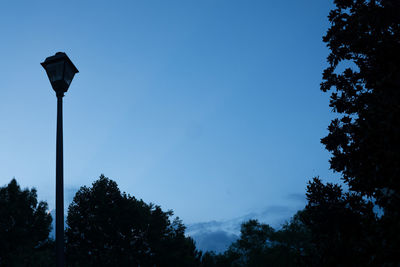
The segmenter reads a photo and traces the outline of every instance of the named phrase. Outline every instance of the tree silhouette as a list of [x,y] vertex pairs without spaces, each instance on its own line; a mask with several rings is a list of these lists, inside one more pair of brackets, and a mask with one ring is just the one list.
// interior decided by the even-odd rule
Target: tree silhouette
[[250,220],[242,224],[241,229],[241,234],[239,239],[231,245],[228,251],[227,255],[233,259],[233,266],[256,266],[260,263],[266,261],[266,255],[265,251],[268,247],[274,233],[274,229],[268,225],[259,223],[257,220]]
[[382,261],[394,264],[400,264],[400,234],[400,212],[400,152],[400,17],[400,0],[335,0],[336,8],[331,11],[329,17],[331,25],[324,39],[331,51],[328,57],[329,67],[324,71],[321,89],[326,92],[332,90],[330,105],[340,116],[331,122],[328,135],[321,141],[332,154],[330,162],[332,169],[343,174],[343,181],[348,184],[350,190],[362,196],[371,197],[384,211],[379,221],[380,243],[383,247]]
[[352,192],[343,192],[341,186],[329,183],[323,184],[319,178],[315,178],[307,185],[307,198],[308,202],[304,210],[299,214],[300,219],[311,234],[311,247],[304,257],[306,266],[370,266],[376,263],[376,235],[375,231],[376,223],[376,217],[373,211],[373,204],[369,201],[365,201],[360,194]]
[[51,248],[52,247],[48,240],[48,236],[51,229],[51,223],[52,219],[50,215],[47,211],[47,202],[37,202],[37,194],[35,188],[22,190],[14,178],[8,185],[0,188],[0,266],[32,266],[33,262],[37,266],[53,266],[49,260],[52,253]]
[[261,223],[256,220],[250,220],[241,224],[241,233],[240,237],[236,242],[232,243],[225,253],[216,255],[215,253],[211,252],[204,253],[201,260],[201,266],[208,267],[213,267],[217,266],[221,267],[236,266],[252,266],[256,267],[261,266],[309,266],[306,262],[308,254],[310,255],[311,240],[309,231],[300,219],[301,210],[288,222],[283,225],[281,229],[277,230],[266,224]]
[[[321,88],[325,92],[335,87],[336,92],[331,95],[331,107],[343,117],[333,120],[329,128],[330,134],[322,140],[328,150],[333,153],[331,164],[332,169],[343,173],[344,180],[348,183],[351,189],[366,195],[375,197],[380,205],[389,210],[398,209],[399,184],[400,164],[400,156],[398,152],[400,148],[400,132],[399,128],[400,118],[400,65],[400,35],[400,1],[336,1],[337,8],[331,11],[329,18],[332,24],[324,39],[331,51],[328,60],[330,65],[324,72]],[[337,73],[340,64],[347,61],[354,64],[341,72]]]
[[124,266],[196,266],[199,257],[192,239],[184,236],[185,227],[178,218],[171,222],[172,211],[163,212],[159,206],[155,206],[136,199],[132,196],[120,192],[115,182],[102,175],[93,184],[91,188],[83,187],[77,192],[68,210],[67,223],[68,227],[66,231],[67,241],[67,260],[70,266],[110,266],[117,264]]

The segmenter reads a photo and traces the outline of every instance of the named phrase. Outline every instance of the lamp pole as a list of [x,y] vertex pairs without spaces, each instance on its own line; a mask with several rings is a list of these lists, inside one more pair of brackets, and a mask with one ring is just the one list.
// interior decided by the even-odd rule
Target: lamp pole
[[61,95],[57,95],[57,119],[56,142],[56,232],[56,267],[64,267],[64,195],[63,188],[64,190],[63,181],[63,123],[62,108],[63,94],[59,94]]
[[49,57],[41,64],[45,69],[51,84],[56,93],[57,101],[57,119],[56,142],[56,232],[56,267],[64,267],[65,263],[64,254],[64,210],[63,162],[63,127],[62,104],[64,94],[68,89],[74,75],[79,72],[72,62],[64,52],[58,52],[53,56]]

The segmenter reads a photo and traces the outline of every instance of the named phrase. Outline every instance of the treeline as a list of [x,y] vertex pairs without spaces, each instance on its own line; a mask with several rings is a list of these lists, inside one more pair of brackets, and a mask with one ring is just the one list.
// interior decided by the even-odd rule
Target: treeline
[[[178,217],[171,221],[172,211],[162,211],[160,207],[152,204],[148,204],[125,193],[121,193],[115,182],[101,175],[99,179],[93,183],[91,187],[80,187],[68,209],[65,247],[67,266],[199,266],[201,253],[197,251],[193,240],[185,235],[185,227]],[[44,201],[38,203],[35,189],[21,189],[14,178],[7,186],[0,188],[0,266],[55,266],[55,252],[54,241],[49,238],[52,218],[47,211],[47,205]]]
[[[323,73],[322,91],[331,93],[330,106],[337,116],[328,127],[329,133],[321,141],[332,154],[330,161],[331,169],[341,174],[346,190],[337,184],[323,183],[317,176],[308,183],[306,195],[307,205],[279,230],[253,220],[243,223],[240,237],[222,254],[197,252],[194,241],[185,235],[185,227],[179,219],[172,220],[172,211],[164,211],[158,206],[146,203],[120,191],[116,183],[103,176],[90,187],[81,187],[68,210],[66,237],[66,254],[68,266],[110,266],[116,264],[123,266],[334,266],[400,266],[400,83],[400,0],[334,0],[335,7],[328,16],[331,25],[323,39],[330,50],[327,67]],[[54,243],[48,238],[51,222],[46,203],[37,201],[35,189],[22,190],[13,179],[8,185],[0,189],[0,266],[54,266]]]
[[[185,236],[185,227],[179,218],[172,219],[173,211],[162,211],[159,206],[148,204],[128,194],[120,192],[115,182],[102,175],[89,187],[80,187],[68,209],[65,246],[67,266],[112,266],[117,264],[121,266],[196,266],[201,267],[222,266],[397,266],[399,244],[389,244],[387,238],[383,238],[387,230],[382,228],[392,223],[398,225],[394,218],[385,215],[377,216],[372,202],[364,199],[359,193],[345,192],[340,186],[333,184],[324,184],[316,177],[307,186],[307,196],[308,204],[279,229],[275,229],[256,220],[250,220],[242,224],[240,238],[232,244],[224,253],[205,252],[198,251],[192,238]],[[52,219],[45,202],[38,202],[35,189],[21,189],[14,178],[8,185],[0,188],[0,266],[54,266],[55,254],[54,241],[49,238]],[[396,231],[391,238],[398,239]],[[392,250],[387,250],[390,245]]]
[[346,192],[339,186],[334,184],[323,184],[320,179],[315,178],[307,185],[307,197],[308,203],[304,210],[299,211],[280,229],[276,230],[266,224],[262,224],[255,220],[251,220],[242,224],[240,238],[230,246],[226,252],[217,255],[209,251],[202,255],[202,266],[309,266],[397,266],[397,259],[393,262],[382,254],[383,242],[378,233],[381,222],[373,211],[373,204],[365,200],[358,194]]

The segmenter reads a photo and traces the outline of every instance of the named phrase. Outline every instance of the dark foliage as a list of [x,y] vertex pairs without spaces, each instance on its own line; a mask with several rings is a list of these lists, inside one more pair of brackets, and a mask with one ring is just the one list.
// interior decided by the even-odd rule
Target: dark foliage
[[310,250],[310,234],[308,230],[300,220],[299,212],[287,223],[279,230],[274,229],[268,225],[260,223],[256,220],[250,220],[242,224],[241,229],[241,234],[239,239],[231,245],[225,253],[216,255],[214,252],[206,252],[202,257],[201,266],[207,267],[218,266],[272,266],[300,266],[305,260],[306,253]]
[[373,211],[373,203],[366,201],[359,194],[355,193],[344,192],[340,186],[328,183],[325,186],[317,177],[307,185],[307,196],[308,204],[304,210],[300,215],[300,219],[311,234],[311,243],[312,245],[304,258],[304,264],[308,266],[370,266],[376,263],[376,217]]
[[48,240],[48,236],[51,229],[51,223],[52,219],[47,210],[47,203],[37,201],[36,189],[26,189],[22,190],[14,178],[7,186],[0,188],[0,266],[52,266],[50,258],[52,253],[52,242]]
[[335,9],[330,12],[329,19],[332,25],[324,38],[331,52],[328,58],[329,67],[324,71],[321,90],[326,91],[332,90],[330,105],[340,116],[331,122],[328,135],[321,141],[333,155],[330,162],[332,169],[343,174],[343,181],[348,184],[350,190],[357,193],[358,197],[363,196],[371,197],[383,209],[382,216],[377,223],[377,256],[383,264],[400,265],[400,212],[400,76],[400,0],[337,0]]
[[374,197],[386,212],[398,212],[400,189],[399,177],[400,173],[400,64],[400,0],[379,0],[373,1],[357,0],[335,1],[337,8],[331,11],[329,17],[332,25],[323,39],[331,50],[328,60],[330,66],[324,71],[321,90],[326,91],[332,90],[330,106],[342,116],[332,121],[329,127],[329,135],[321,140],[328,150],[333,153],[331,160],[331,168],[343,174],[344,181],[349,185],[350,189],[365,195]]
[[178,218],[171,222],[172,211],[163,212],[159,206],[155,206],[136,199],[132,196],[120,192],[116,183],[102,175],[98,180],[94,182],[91,188],[83,187],[77,192],[69,208],[67,221],[68,227],[66,231],[67,239],[67,259],[70,266],[112,266],[116,264],[123,266],[197,266],[199,256],[196,250],[193,240],[184,236],[185,227]]

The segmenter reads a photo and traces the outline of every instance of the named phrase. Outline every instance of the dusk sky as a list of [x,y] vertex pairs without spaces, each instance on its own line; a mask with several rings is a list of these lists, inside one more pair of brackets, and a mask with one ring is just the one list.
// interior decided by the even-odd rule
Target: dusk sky
[[0,9],[0,186],[6,185],[14,176],[22,187],[37,187],[39,199],[48,201],[50,210],[54,208],[55,176],[56,96],[40,63],[58,51],[66,52],[79,70],[64,98],[64,160],[65,198],[66,206],[81,185],[90,185],[102,174],[116,181],[120,189],[140,199],[160,205],[166,210],[171,209],[186,223],[227,220],[255,213],[287,207],[294,212],[303,206],[307,181],[318,175],[325,181],[338,181],[329,169],[329,154],[319,142],[327,133],[327,127],[334,115],[329,107],[329,95],[318,90],[328,51],[321,39],[329,26],[327,16],[333,4],[327,0],[286,1],[188,0],[96,1],[1,1]]

